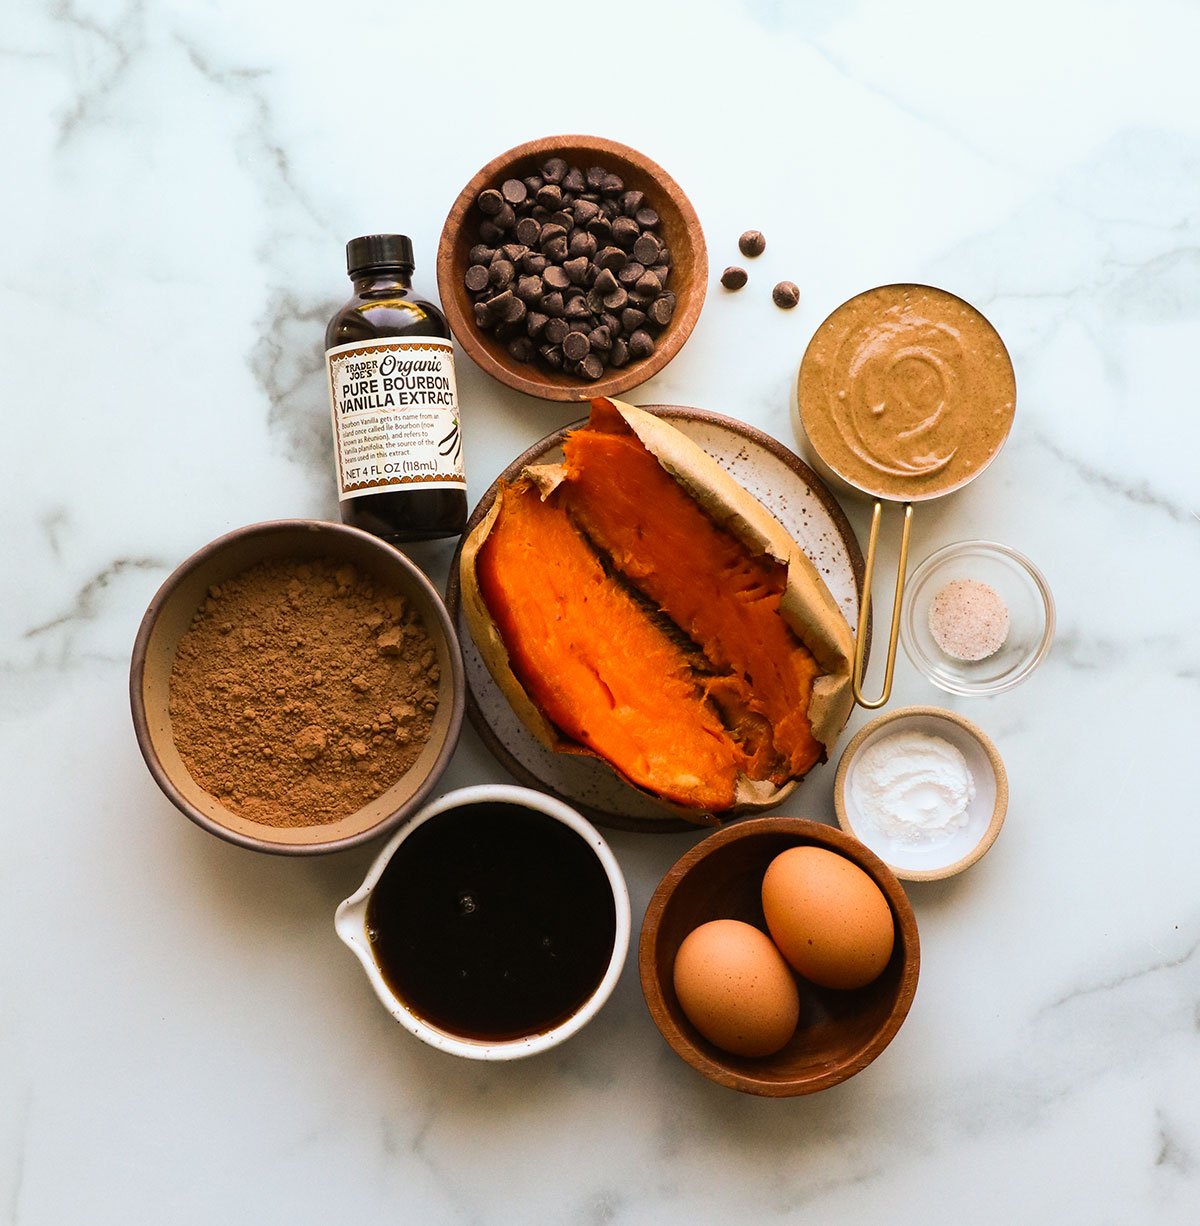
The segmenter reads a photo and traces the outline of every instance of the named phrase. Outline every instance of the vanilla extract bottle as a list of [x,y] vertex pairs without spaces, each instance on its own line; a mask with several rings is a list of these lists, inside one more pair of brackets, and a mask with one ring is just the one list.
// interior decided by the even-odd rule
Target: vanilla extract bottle
[[354,238],[346,245],[347,268],[355,294],[329,321],[325,344],[341,520],[395,543],[460,535],[466,523],[467,503],[461,429],[450,330],[439,307],[412,294],[413,250],[406,235],[378,234]]

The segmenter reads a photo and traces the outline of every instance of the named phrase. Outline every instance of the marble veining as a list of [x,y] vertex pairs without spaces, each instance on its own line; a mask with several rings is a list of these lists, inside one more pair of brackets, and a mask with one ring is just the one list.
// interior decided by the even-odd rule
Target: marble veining
[[[0,359],[6,427],[0,509],[9,580],[0,610],[0,772],[6,833],[0,880],[0,1217],[16,1226],[361,1220],[443,1223],[577,1222],[598,1224],[1040,1222],[1189,1226],[1200,1219],[1200,834],[1191,768],[1200,734],[1200,471],[1195,356],[1200,350],[1200,9],[1168,0],[1013,0],[1000,18],[948,0],[610,4],[603,18],[615,41],[572,45],[550,78],[526,63],[542,35],[496,36],[497,10],[479,0],[330,9],[172,0],[16,0],[0,32],[0,93],[6,124]],[[772,1103],[728,1093],[684,1067],[651,1025],[637,984],[636,929],[655,884],[701,833],[610,834],[634,902],[635,948],[607,1009],[564,1048],[516,1066],[481,1067],[424,1049],[386,1017],[332,931],[333,907],[362,880],[373,848],[302,864],[240,852],[192,828],[159,794],[132,742],[127,699],[128,654],[146,603],[178,561],[221,532],[259,519],[336,514],[321,352],[325,321],[348,292],[342,245],[352,235],[395,227],[414,238],[417,289],[433,295],[436,240],[450,202],[478,166],[513,143],[555,130],[594,132],[636,145],[668,167],[697,205],[710,251],[710,294],[691,341],[632,401],[683,404],[742,418],[798,450],[793,394],[803,346],[832,308],[861,289],[903,279],[942,285],[983,309],[1007,343],[1019,381],[1013,435],[995,463],[965,490],[918,509],[912,564],[949,541],[979,537],[1013,544],[1047,574],[1060,628],[1051,656],[1025,685],[989,701],[941,696],[900,657],[894,704],[941,703],[981,723],[1001,748],[1013,788],[1007,824],[993,850],[961,878],[911,888],[922,940],[922,974],[912,1012],[889,1049],[861,1076],[813,1098]],[[471,501],[527,446],[580,414],[499,388],[463,357],[458,366]],[[507,777],[470,729],[443,781],[446,788]],[[834,761],[815,770],[785,810],[831,822]],[[442,585],[453,553],[448,543],[412,551]],[[768,235],[763,256],[742,261],[735,238],[751,226]],[[778,312],[768,292],[782,278],[800,285],[799,307]],[[725,264],[745,263],[750,284],[730,294],[717,281]],[[847,516],[863,542],[870,505],[845,498]],[[892,530],[878,560],[885,577],[896,562]]]

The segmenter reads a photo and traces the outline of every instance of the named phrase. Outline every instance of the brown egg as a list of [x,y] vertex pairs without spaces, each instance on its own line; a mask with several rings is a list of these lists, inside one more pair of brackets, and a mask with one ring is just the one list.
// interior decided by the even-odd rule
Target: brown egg
[[874,881],[859,867],[836,852],[813,846],[800,846],[781,853],[769,865],[762,884],[762,907],[771,937],[791,966],[803,977],[823,987],[846,989],[861,987],[873,981],[889,963],[895,938],[894,921],[888,902]]
[[735,920],[716,920],[699,926],[686,937],[677,953],[673,970],[675,991],[685,1015],[703,1036],[722,1050],[741,1056],[765,1056],[784,1048],[796,1029],[799,1013],[799,996],[793,975],[771,939],[754,926]]

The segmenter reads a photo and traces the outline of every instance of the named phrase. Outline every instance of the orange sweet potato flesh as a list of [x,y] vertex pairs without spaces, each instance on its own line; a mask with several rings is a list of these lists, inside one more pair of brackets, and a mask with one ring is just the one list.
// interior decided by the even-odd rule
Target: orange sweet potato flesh
[[527,480],[500,487],[501,509],[475,560],[479,588],[506,646],[512,671],[545,716],[567,737],[603,757],[635,785],[688,808],[719,811],[733,806],[737,778],[748,771],[748,759],[703,694],[689,657],[621,585],[607,575],[598,557],[572,524],[554,493],[545,502]]
[[781,616],[780,603],[788,579],[784,566],[770,558],[752,555],[732,534],[717,525],[659,463],[612,408],[597,402],[588,428],[573,432],[565,442],[566,476],[556,492],[568,514],[620,574],[658,606],[701,648],[717,676],[710,684],[712,696],[750,755],[749,776],[777,781],[800,777],[824,756],[823,746],[814,738],[807,714],[813,684],[820,667]]

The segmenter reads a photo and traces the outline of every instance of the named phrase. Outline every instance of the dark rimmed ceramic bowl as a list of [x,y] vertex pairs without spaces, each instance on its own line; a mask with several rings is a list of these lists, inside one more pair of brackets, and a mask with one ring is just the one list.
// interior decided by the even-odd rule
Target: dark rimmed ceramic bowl
[[[179,566],[164,582],[145,613],[134,645],[130,677],[131,709],[139,747],[154,779],[171,802],[200,827],[242,847],[279,854],[316,854],[350,848],[394,830],[421,807],[441,776],[457,745],[465,706],[464,670],[456,633],[436,589],[413,562],[388,544],[358,529],[330,522],[300,519],[268,522],[240,528],[207,544]],[[220,583],[266,559],[320,559],[348,562],[401,592],[420,616],[436,648],[440,668],[439,703],[428,742],[409,771],[376,799],[336,823],[276,828],[241,816],[223,806],[191,777],[175,745],[169,709],[170,678],[177,646],[211,585]]]

